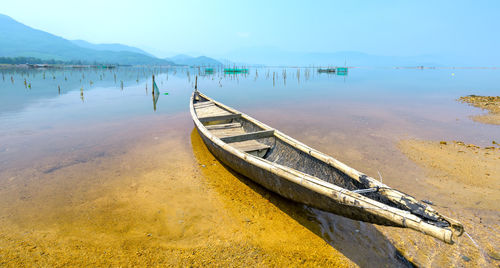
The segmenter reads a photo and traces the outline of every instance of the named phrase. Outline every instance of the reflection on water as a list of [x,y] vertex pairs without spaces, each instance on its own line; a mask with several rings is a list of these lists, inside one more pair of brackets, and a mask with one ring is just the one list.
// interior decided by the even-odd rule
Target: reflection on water
[[[175,182],[183,178],[183,173],[198,176],[189,170],[201,168],[203,181],[224,184],[187,157],[193,154],[199,160],[211,156],[200,150],[203,146],[190,146],[189,134],[192,128],[188,111],[188,101],[197,77],[200,91],[280,130],[299,140],[375,177],[380,173],[386,183],[422,199],[432,200],[447,215],[461,220],[479,245],[492,252],[499,251],[492,241],[497,241],[484,230],[499,232],[498,220],[500,208],[486,208],[479,205],[457,205],[453,199],[467,199],[443,193],[448,186],[429,183],[420,169],[399,152],[395,144],[401,139],[414,138],[437,140],[458,140],[483,146],[490,145],[492,140],[500,141],[500,127],[473,122],[468,117],[482,111],[454,101],[460,96],[471,94],[482,95],[498,95],[499,70],[463,70],[349,69],[348,77],[316,72],[317,68],[249,68],[247,73],[226,73],[220,67],[209,71],[202,68],[160,68],[124,67],[113,69],[1,69],[0,94],[0,190],[4,199],[0,209],[13,213],[0,215],[1,220],[34,222],[42,216],[36,209],[26,210],[24,216],[16,219],[14,209],[40,204],[48,215],[65,215],[56,203],[65,201],[67,211],[78,208],[108,224],[102,235],[116,231],[94,208],[110,214],[113,220],[139,217],[129,202],[122,211],[123,197],[118,191],[108,198],[102,187],[119,186],[124,173],[148,174],[139,164],[152,152],[156,155],[168,154],[172,148],[184,157],[178,161],[174,157],[161,159],[177,164],[149,163],[149,168],[182,165],[183,171],[168,175],[169,171],[151,173],[149,178],[162,185],[162,189],[174,194],[164,177]],[[258,194],[250,200],[259,203],[264,211],[273,210],[279,221],[267,218],[266,213],[252,212],[249,224],[243,219],[244,225],[262,236],[273,232],[268,228],[291,219],[299,224],[297,233],[273,233],[278,242],[284,235],[288,244],[301,244],[294,237],[313,241],[321,254],[338,254],[337,262],[344,262],[346,257],[356,264],[365,265],[364,259],[391,263],[397,262],[397,250],[406,258],[420,265],[491,265],[491,259],[485,260],[468,240],[460,239],[456,246],[448,246],[412,231],[363,224],[294,204],[268,193],[245,179],[223,168],[216,171],[249,186],[238,189],[248,194]],[[131,161],[107,163],[127,146],[135,147],[141,139],[172,140],[171,144],[142,153]],[[237,208],[248,196],[225,195],[219,191],[215,198],[223,198],[227,207],[241,213]],[[151,103],[151,80],[153,73],[160,92],[169,92],[157,100],[155,113]],[[141,208],[147,207],[148,193],[124,190],[130,198],[139,198]],[[75,214],[64,221],[69,231],[76,224],[94,224]],[[133,232],[156,221],[152,215],[148,221],[133,222],[129,239],[134,240]],[[260,236],[255,243],[273,248],[279,247],[277,243]],[[45,233],[56,241],[70,237],[73,233],[64,236]],[[127,176],[126,183],[133,189],[134,178]],[[207,237],[194,235],[188,241],[199,241]],[[323,249],[317,238],[331,246]],[[179,116],[182,128],[171,119]],[[187,192],[198,194],[199,189],[188,188]],[[251,233],[238,243],[253,239]],[[166,204],[159,201],[153,206],[162,208]],[[200,176],[189,181],[199,184]],[[139,247],[143,241],[138,239],[133,244]],[[49,193],[58,193],[56,201]],[[461,255],[473,259],[467,263]],[[87,173],[97,168],[103,172]],[[83,190],[78,195],[72,187]],[[129,230],[126,225],[120,225],[121,230]],[[469,198],[472,204],[482,201]],[[182,230],[173,227],[181,237]],[[159,224],[156,229],[159,233],[163,227]],[[153,191],[159,199],[162,193]],[[181,201],[176,206],[182,208]]]

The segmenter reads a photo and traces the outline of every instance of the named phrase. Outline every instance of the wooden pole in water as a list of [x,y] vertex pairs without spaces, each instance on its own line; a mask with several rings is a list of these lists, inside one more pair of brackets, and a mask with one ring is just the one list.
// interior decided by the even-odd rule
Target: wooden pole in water
[[153,73],[152,78],[152,94],[154,97],[154,89],[155,77]]
[[152,78],[152,95],[154,107],[154,111],[156,111],[155,93],[155,87],[154,89],[155,81],[155,77],[153,73]]
[[199,101],[200,100],[199,93],[197,87],[197,76],[195,76],[195,97],[194,97],[196,101]]

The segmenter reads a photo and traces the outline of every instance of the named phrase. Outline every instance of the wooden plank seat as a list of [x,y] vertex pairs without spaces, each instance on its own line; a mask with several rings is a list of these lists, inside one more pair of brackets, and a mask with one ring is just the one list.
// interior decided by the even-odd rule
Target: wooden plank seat
[[231,143],[231,147],[232,146],[235,148],[244,152],[249,152],[258,151],[271,148],[270,147],[270,146],[259,142],[254,140],[250,140],[246,141]]
[[209,106],[213,106],[216,104],[210,101],[205,101],[203,102],[199,102],[194,104],[194,108],[199,108]]
[[198,108],[195,109],[198,116],[200,118],[211,116],[225,115],[232,114],[232,113],[215,105],[210,105],[212,106],[209,106]]
[[237,128],[242,126],[241,123],[226,123],[228,124],[225,124],[209,125],[205,127],[209,130],[227,129],[233,128]]
[[240,113],[236,114],[232,114],[230,113],[228,114],[211,116],[201,117],[198,118],[200,122],[205,123],[216,121],[221,121],[234,119],[242,117]]
[[246,133],[239,122],[231,123],[221,124],[206,126],[209,131],[213,134],[222,140],[228,143],[235,148],[241,151],[255,155],[261,157],[265,155],[270,146],[257,141],[256,139],[265,137],[269,137],[273,135],[274,130],[269,130]]
[[274,135],[274,129],[270,130],[265,130],[247,133],[238,134],[221,138],[221,140],[227,143],[231,143],[244,141],[253,140],[257,139],[270,137]]
[[232,136],[236,136],[240,135],[245,134],[245,133],[244,129],[240,126],[239,127],[235,127],[225,128],[214,129],[210,130],[210,132],[219,138],[223,138]]

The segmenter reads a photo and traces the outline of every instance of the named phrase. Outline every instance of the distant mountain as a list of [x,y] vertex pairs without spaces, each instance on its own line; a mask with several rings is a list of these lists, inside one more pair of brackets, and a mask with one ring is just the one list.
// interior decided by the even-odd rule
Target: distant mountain
[[0,57],[17,57],[21,56],[28,57],[33,57],[43,59],[50,59],[66,61],[76,61],[80,60],[87,63],[99,62],[100,63],[119,64],[142,65],[150,64],[159,65],[169,65],[173,64],[171,61],[160,59],[140,53],[129,51],[117,51],[99,50],[82,47],[68,40],[43,31],[34,29],[16,21],[7,16],[0,14]]
[[410,57],[388,56],[373,55],[355,51],[346,51],[327,53],[312,53],[287,51],[271,47],[253,47],[233,51],[223,55],[235,62],[245,62],[249,64],[283,65],[292,66],[342,66],[346,64],[349,66],[391,67],[396,66],[438,66],[443,64],[443,58],[427,55]]
[[166,58],[174,62],[179,61],[179,62],[189,60],[194,58],[194,57],[183,54],[178,54],[178,55],[168,58]]
[[215,66],[222,65],[222,63],[212,58],[206,57],[207,56],[192,57],[187,55],[181,54],[180,54],[170,58],[165,59],[180,65],[197,66]]
[[373,55],[355,51],[340,51],[342,52],[328,53],[310,53],[300,54],[295,57],[298,61],[304,63],[308,62],[319,65],[356,66],[384,67],[407,66],[436,66],[440,65],[440,59],[430,55],[414,56],[410,57],[392,56],[387,56]]
[[141,49],[121,44],[116,43],[110,44],[95,44],[88,42],[84,40],[71,40],[71,42],[81,47],[91,49],[103,51],[111,51],[120,52],[125,51],[143,54],[152,57],[156,57],[148,53]]

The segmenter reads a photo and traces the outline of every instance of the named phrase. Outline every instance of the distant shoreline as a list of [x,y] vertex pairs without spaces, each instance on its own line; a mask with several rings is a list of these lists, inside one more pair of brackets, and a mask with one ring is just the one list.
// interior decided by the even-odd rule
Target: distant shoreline
[[[0,69],[11,68],[34,68],[32,69],[40,68],[106,68],[125,67],[144,66],[167,67],[191,67],[195,68],[202,67],[208,67],[206,66],[198,66],[176,65],[134,65],[112,64],[43,64],[8,64],[0,63]],[[450,70],[457,69],[464,70],[468,69],[483,70],[496,70],[500,69],[500,67],[432,67],[410,66],[386,66],[388,67],[380,66],[348,66],[343,68],[356,69],[398,69],[427,70],[443,70],[447,69]],[[274,66],[270,66],[260,65],[256,66],[248,65],[244,67],[261,68],[292,68],[290,69],[299,68],[327,68],[324,66]]]
[[19,69],[67,69],[71,68],[78,69],[88,68],[109,69],[113,69],[119,67],[142,67],[140,66],[147,67],[186,67],[179,65],[133,65],[111,64],[54,64],[0,64],[0,69],[14,69],[12,68]]
[[0,64],[0,68],[19,68],[38,69],[59,68],[104,68],[108,69],[115,68],[119,66],[124,66],[122,65],[79,65],[59,64]]

